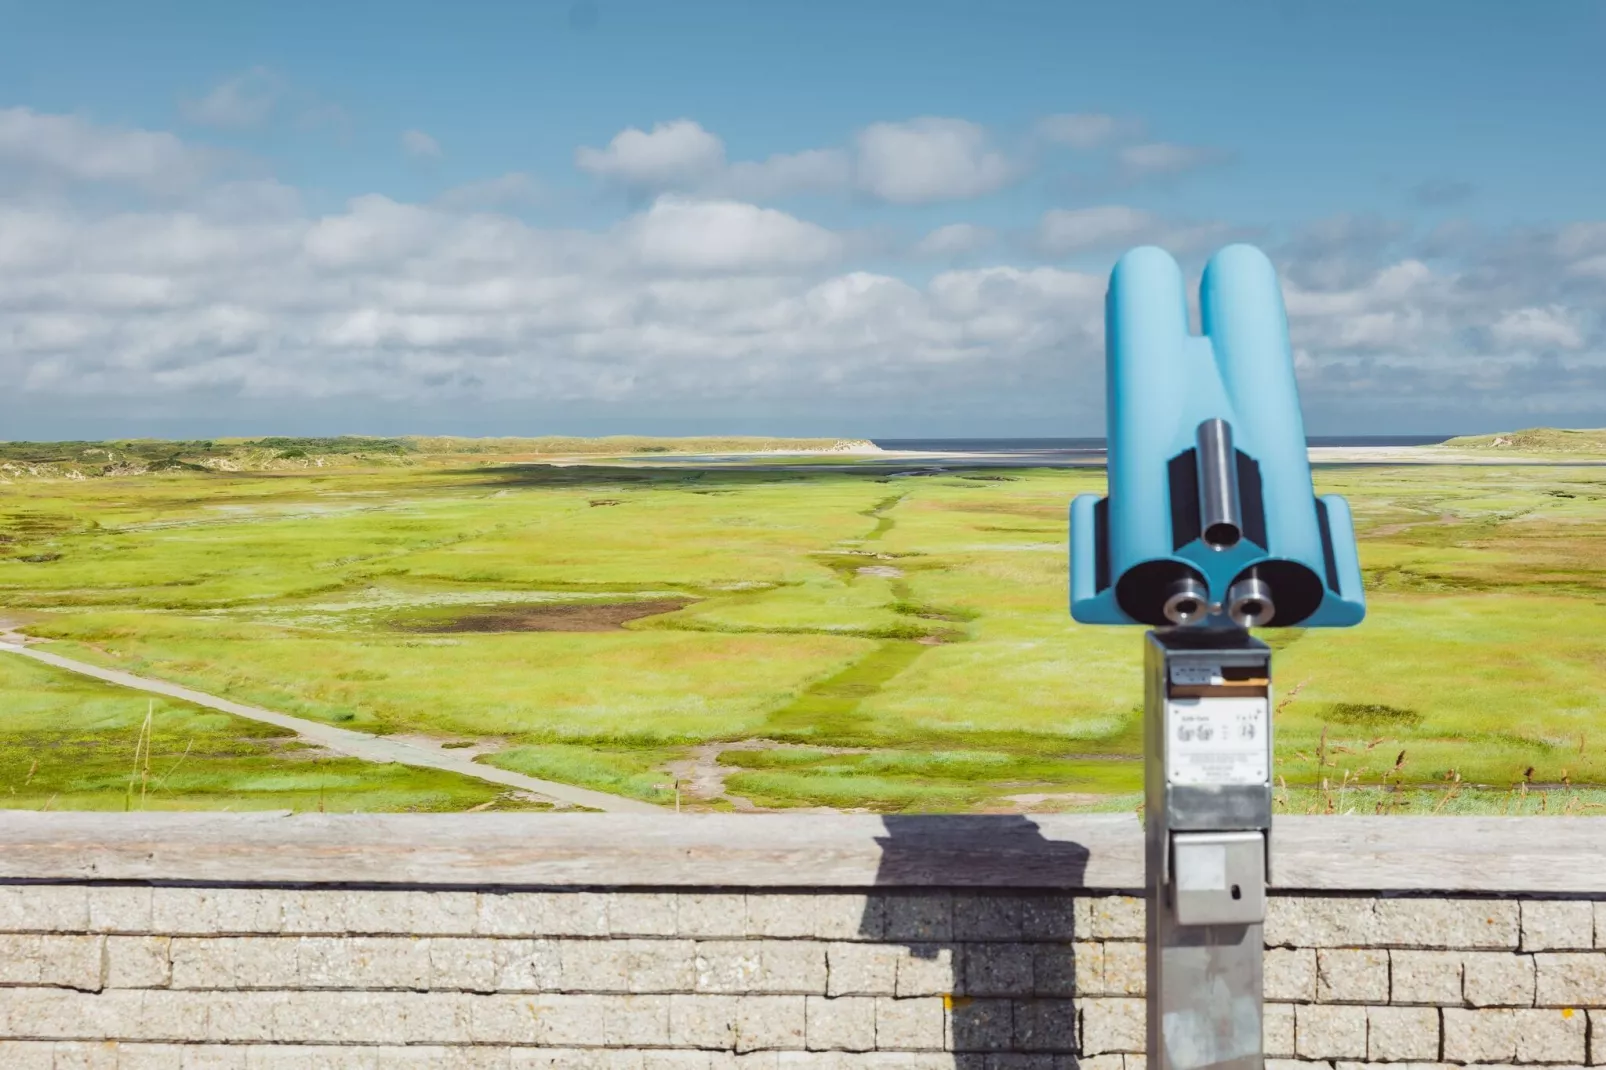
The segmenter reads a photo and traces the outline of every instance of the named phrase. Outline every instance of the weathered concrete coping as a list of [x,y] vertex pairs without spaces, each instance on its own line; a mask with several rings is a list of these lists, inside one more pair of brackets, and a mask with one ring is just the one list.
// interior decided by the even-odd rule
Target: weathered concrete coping
[[[380,815],[164,813],[97,813],[0,811],[0,881],[148,881],[232,884],[388,884],[417,886],[859,888],[886,887],[1132,889],[1143,886],[1142,831],[1135,815],[966,816],[570,814]],[[1606,820],[1591,818],[1516,818],[1289,817],[1276,819],[1273,838],[1273,885],[1291,891],[1496,892],[1510,894],[1606,894]]]

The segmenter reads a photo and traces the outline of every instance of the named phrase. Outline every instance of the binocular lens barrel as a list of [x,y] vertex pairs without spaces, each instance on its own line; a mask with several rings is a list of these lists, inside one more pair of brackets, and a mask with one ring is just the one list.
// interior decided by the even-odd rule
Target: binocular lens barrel
[[1271,620],[1276,613],[1269,585],[1257,577],[1252,576],[1238,581],[1229,588],[1227,596],[1228,617],[1241,628],[1257,627]]
[[1166,619],[1174,624],[1183,625],[1191,623],[1202,618],[1209,612],[1210,602],[1206,587],[1194,578],[1182,578],[1171,585],[1163,610]]
[[1201,532],[1204,543],[1216,549],[1227,549],[1236,545],[1242,537],[1243,518],[1237,476],[1237,460],[1230,425],[1224,420],[1217,418],[1201,422],[1196,431],[1196,450]]

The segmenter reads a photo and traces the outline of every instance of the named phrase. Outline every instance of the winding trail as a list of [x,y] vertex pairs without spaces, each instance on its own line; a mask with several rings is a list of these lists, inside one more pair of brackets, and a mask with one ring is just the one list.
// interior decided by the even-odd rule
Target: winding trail
[[343,755],[377,763],[392,763],[437,769],[530,792],[564,803],[604,811],[645,813],[663,811],[653,804],[537,778],[477,763],[463,756],[397,740],[384,738],[243,704],[166,682],[59,656],[19,642],[16,633],[6,633],[0,643],[0,652],[16,654],[65,670],[113,684],[160,695],[291,730],[304,740]]

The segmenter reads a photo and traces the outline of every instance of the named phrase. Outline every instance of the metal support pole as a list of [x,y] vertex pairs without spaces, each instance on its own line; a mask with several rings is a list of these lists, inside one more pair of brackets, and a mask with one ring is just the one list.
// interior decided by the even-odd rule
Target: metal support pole
[[1271,822],[1270,648],[1241,629],[1192,627],[1148,632],[1145,650],[1145,811],[1147,906],[1147,1048],[1149,1065],[1156,1070],[1263,1070],[1263,930]]

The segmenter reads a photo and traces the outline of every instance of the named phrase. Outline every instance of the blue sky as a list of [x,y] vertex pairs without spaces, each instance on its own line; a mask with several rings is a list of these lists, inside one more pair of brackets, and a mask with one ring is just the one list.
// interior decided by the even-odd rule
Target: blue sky
[[1152,241],[1172,249],[1190,272],[1230,239],[1261,243],[1283,270],[1309,428],[1314,433],[1457,432],[1546,423],[1606,424],[1606,6],[1598,3],[1222,4],[700,2],[140,4],[0,1],[0,371],[14,386],[0,403],[4,437],[281,431],[758,432],[884,435],[1097,434],[1102,430],[1101,280],[1123,248]]

